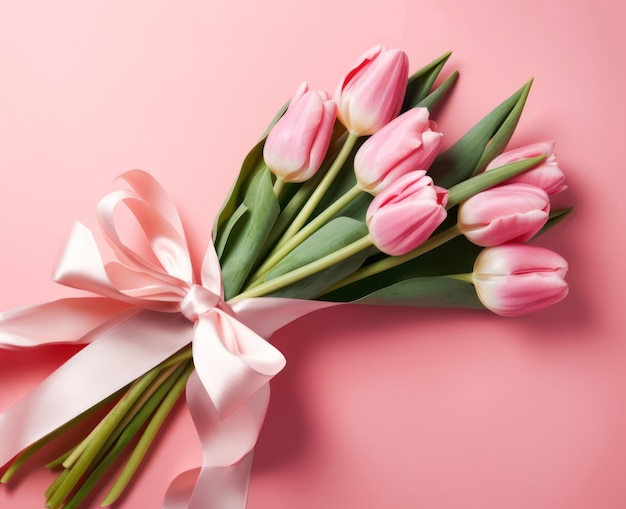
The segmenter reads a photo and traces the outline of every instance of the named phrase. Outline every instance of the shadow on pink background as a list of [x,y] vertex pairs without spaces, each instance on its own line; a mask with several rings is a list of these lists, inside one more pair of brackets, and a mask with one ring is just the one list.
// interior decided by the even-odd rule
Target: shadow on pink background
[[[94,225],[94,206],[117,174],[133,167],[148,170],[164,184],[181,208],[197,260],[203,254],[214,217],[245,156],[274,114],[302,80],[333,92],[337,78],[361,51],[378,42],[406,49],[413,70],[449,50],[455,51],[444,74],[459,68],[462,78],[437,119],[448,146],[495,106],[533,76],[536,80],[512,146],[553,138],[570,188],[557,199],[560,205],[576,204],[575,213],[539,242],[562,253],[570,263],[570,295],[559,305],[527,317],[506,320],[485,312],[351,307],[318,312],[280,330],[272,340],[288,358],[288,366],[274,381],[270,410],[257,448],[248,508],[280,508],[569,509],[625,507],[626,332],[623,322],[624,269],[623,196],[624,41],[621,6],[562,1],[504,3],[495,0],[416,2],[396,0],[299,3],[271,0],[262,3],[69,1],[6,4],[0,11],[0,238],[0,310],[70,295],[50,281],[50,274],[64,238],[75,218]],[[119,508],[158,508],[169,481],[180,471],[200,464],[198,442],[184,407],[180,408]],[[36,351],[0,352],[0,408],[6,408],[77,349],[56,347]],[[41,469],[29,468],[14,486],[0,488],[0,508],[15,509],[43,507],[43,492],[53,477]]]

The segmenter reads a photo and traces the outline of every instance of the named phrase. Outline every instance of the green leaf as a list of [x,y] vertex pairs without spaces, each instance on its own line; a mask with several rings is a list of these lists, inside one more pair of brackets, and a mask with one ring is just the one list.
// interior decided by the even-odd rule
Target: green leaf
[[[355,242],[368,234],[368,228],[364,223],[347,217],[339,217],[332,220],[313,234],[278,263],[265,277],[265,282],[304,266]],[[269,295],[273,296],[305,298],[312,298],[322,292],[337,281],[343,278],[358,268],[370,253],[367,249],[329,268]]]
[[262,139],[248,154],[245,158],[237,178],[216,218],[213,229],[213,240],[216,245],[221,242],[225,244],[228,240],[219,238],[227,233],[221,228],[237,210],[242,202],[252,179],[265,166],[263,158],[263,150],[265,139]]
[[484,151],[480,160],[474,170],[474,175],[484,170],[491,160],[503,152],[511,138],[520,118],[533,81],[532,78],[521,90],[520,97],[509,114],[504,121],[498,130],[492,138]]
[[425,107],[432,111],[442,98],[450,91],[452,87],[456,82],[459,76],[458,71],[454,71],[445,81],[432,92],[423,99],[417,103],[416,107]]
[[[311,195],[339,153],[347,137],[347,133],[344,127],[336,120],[331,139],[331,143],[326,156],[320,168],[313,177],[301,184],[293,184],[293,188],[291,189],[287,200],[282,200],[286,193],[288,186],[280,193],[281,211],[259,256],[264,257],[272,250]],[[335,181],[328,193],[335,192],[337,181]]]
[[241,203],[235,212],[227,219],[222,228],[221,234],[218,238],[215,247],[218,257],[221,258],[229,237],[236,224],[245,217],[248,210],[247,206],[243,203]]
[[[381,289],[408,279],[472,272],[474,260],[482,248],[470,243],[464,236],[459,236],[436,248],[416,258],[395,267],[345,286],[336,290],[320,296],[320,300],[324,300],[346,302],[355,301]],[[367,263],[376,261],[379,257],[372,257]]]
[[[225,245],[234,224],[241,218],[241,213],[240,206],[248,184],[253,176],[258,171],[264,166],[263,153],[263,149],[266,137],[277,122],[284,114],[288,107],[290,101],[287,101],[279,110],[267,127],[258,143],[248,154],[245,158],[237,178],[216,218],[213,229],[213,239],[217,248],[218,244]],[[223,236],[227,238],[217,240]],[[234,214],[238,216],[233,218]]]
[[534,167],[538,164],[545,160],[545,155],[525,159],[504,165],[489,171],[474,176],[457,184],[449,189],[447,208],[450,208],[478,193],[503,182],[517,175]]
[[243,199],[243,203],[248,209],[245,221],[238,221],[233,226],[224,249],[220,260],[225,290],[225,300],[230,299],[238,293],[251,270],[256,263],[260,251],[279,213],[279,207],[273,190],[271,173],[268,168],[264,168],[256,174],[250,183]]
[[541,230],[532,238],[535,238],[544,233],[553,227],[567,217],[574,209],[574,207],[569,207],[564,209],[554,210],[550,212],[548,220]]
[[401,111],[404,112],[418,105],[424,99],[428,96],[434,83],[452,52],[447,52],[422,68],[409,77],[403,105]]
[[366,304],[400,306],[409,306],[433,308],[461,308],[484,309],[477,296],[473,285],[467,282],[444,277],[421,277],[402,281],[392,285],[385,287],[355,301],[359,304]]
[[287,101],[279,110],[265,130],[260,140],[261,141],[263,141],[267,136],[271,130],[281,117],[283,116],[287,109],[289,105],[290,101]]
[[[530,88],[531,81],[494,109],[451,147],[439,155],[429,170],[429,174],[438,186],[449,188],[470,177],[482,169],[487,157],[494,157],[501,152],[513,133]],[[488,146],[493,139],[492,146]]]

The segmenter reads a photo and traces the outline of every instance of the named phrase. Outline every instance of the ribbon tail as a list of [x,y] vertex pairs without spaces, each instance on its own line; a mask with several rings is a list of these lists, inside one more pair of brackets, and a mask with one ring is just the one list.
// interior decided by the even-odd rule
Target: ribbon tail
[[4,465],[21,451],[72,419],[96,405],[175,353],[191,341],[192,324],[178,314],[171,314],[143,311],[120,324],[114,321],[108,329],[104,324],[99,337],[67,361],[30,393],[0,415],[0,465]]
[[[98,329],[102,326],[111,327],[116,320],[123,321],[129,317],[129,306],[121,302],[106,298],[95,297],[93,298],[70,298],[16,309],[0,313],[0,348],[9,348],[30,347],[56,343],[89,343],[97,334]],[[132,313],[137,314],[135,309]]]
[[268,338],[276,331],[286,325],[314,311],[345,304],[341,302],[330,302],[288,298],[264,297],[247,299],[240,301],[235,301],[231,306],[239,321],[245,324],[262,337]]
[[284,356],[273,346],[249,328],[230,315],[218,309],[214,309],[200,317],[194,330],[193,351],[194,365],[200,379],[213,404],[223,419],[246,401],[284,367],[286,362]]
[[236,410],[229,414],[226,418],[222,418],[212,402],[196,372],[193,372],[187,384],[187,403],[201,440],[203,453],[203,465],[201,469],[194,469],[180,475],[171,484],[166,495],[164,508],[169,509],[245,509],[254,448],[263,423],[269,402],[270,391],[269,384],[265,384]]

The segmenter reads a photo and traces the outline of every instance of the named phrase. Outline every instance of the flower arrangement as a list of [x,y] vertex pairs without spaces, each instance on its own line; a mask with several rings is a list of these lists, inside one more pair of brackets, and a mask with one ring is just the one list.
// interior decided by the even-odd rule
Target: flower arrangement
[[[0,463],[5,465],[2,481],[6,483],[32,455],[52,450],[58,437],[73,437],[71,447],[49,459],[47,466],[60,472],[45,495],[46,508],[79,508],[121,456],[126,460],[101,505],[111,505],[122,494],[172,408],[184,394],[202,442],[204,463],[200,471],[183,474],[172,483],[165,502],[166,507],[245,508],[253,450],[269,403],[269,381],[285,364],[284,356],[267,341],[275,330],[311,311],[352,302],[365,304],[484,308],[504,316],[522,315],[558,302],[567,295],[567,262],[555,252],[527,243],[566,216],[570,209],[551,210],[550,197],[566,187],[550,141],[507,150],[530,88],[530,81],[499,105],[447,150],[442,151],[443,135],[432,118],[435,107],[445,100],[459,74],[454,72],[440,83],[438,78],[449,56],[448,52],[409,76],[409,61],[404,51],[378,46],[364,53],[339,81],[334,96],[302,84],[245,159],[240,172],[214,224],[213,236],[201,268],[192,267],[181,219],[164,189],[147,173],[135,169],[119,177],[125,186],[106,195],[97,207],[97,219],[114,259],[105,263],[92,231],[78,222],[73,229],[55,273],[56,282],[95,294],[5,312],[0,315],[0,346],[18,348],[58,342],[85,343],[85,347],[21,401],[0,415]],[[136,223],[141,234],[127,239],[123,224]]]

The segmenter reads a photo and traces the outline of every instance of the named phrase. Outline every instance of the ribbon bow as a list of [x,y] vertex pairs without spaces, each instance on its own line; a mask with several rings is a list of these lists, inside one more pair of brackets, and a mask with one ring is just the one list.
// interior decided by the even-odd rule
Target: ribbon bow
[[[94,293],[100,297],[71,298],[0,313],[0,347],[32,346],[56,342],[89,343],[27,396],[0,416],[0,466],[21,450],[120,389],[191,342],[195,369],[187,383],[187,402],[202,443],[203,451],[203,468],[181,474],[170,486],[165,503],[166,508],[240,509],[245,507],[253,451],[269,402],[269,380],[285,366],[285,359],[279,351],[264,339],[287,323],[312,311],[333,305],[329,303],[289,299],[246,299],[231,306],[223,300],[223,288],[218,258],[211,242],[202,264],[199,284],[195,282],[193,268],[182,224],[175,206],[158,182],[144,171],[134,170],[120,176],[131,188],[112,192],[103,198],[96,209],[102,233],[117,260],[104,264],[93,232],[79,222],[74,225],[54,277],[58,283]],[[129,210],[147,243],[141,249],[125,239],[117,222],[117,210],[122,204]]]

